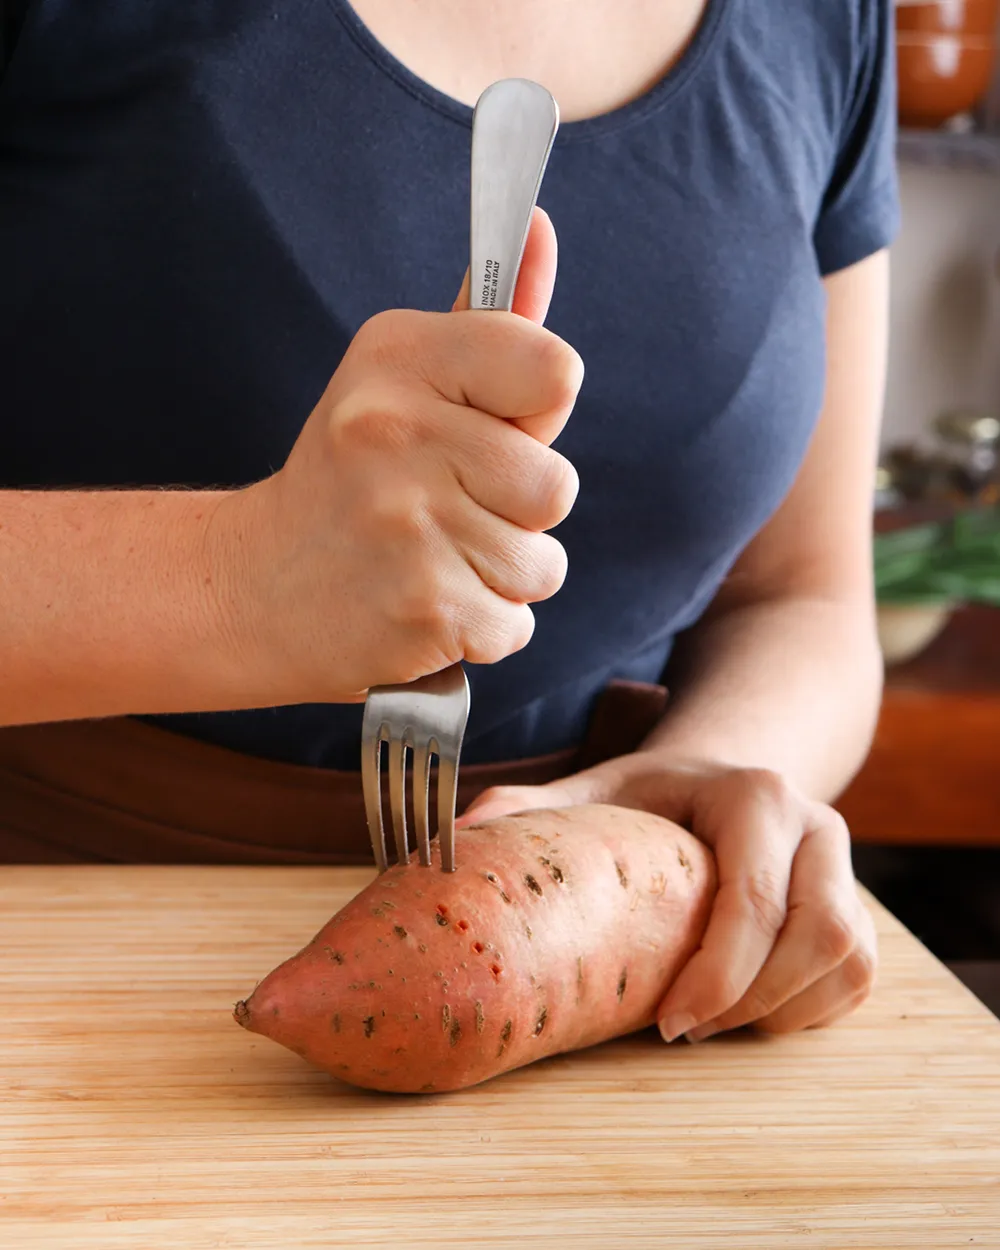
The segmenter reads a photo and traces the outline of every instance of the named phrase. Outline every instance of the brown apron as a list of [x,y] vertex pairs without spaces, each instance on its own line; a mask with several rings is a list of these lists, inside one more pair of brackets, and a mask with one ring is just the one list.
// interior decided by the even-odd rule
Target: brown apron
[[[115,719],[0,728],[0,863],[79,863],[344,864],[372,862],[359,773],[290,765],[252,757],[156,728],[128,717]],[[582,747],[520,761],[464,766],[460,773],[459,811],[490,785],[542,784],[637,748],[665,711],[666,691],[661,685],[614,681],[598,700]]]

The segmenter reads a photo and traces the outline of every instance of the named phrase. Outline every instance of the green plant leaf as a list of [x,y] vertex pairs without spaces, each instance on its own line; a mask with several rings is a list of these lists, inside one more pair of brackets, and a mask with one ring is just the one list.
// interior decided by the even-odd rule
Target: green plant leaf
[[959,513],[947,524],[923,524],[874,536],[873,544],[875,590],[879,602],[909,603],[978,602],[1000,605],[1000,507]]
[[925,552],[934,548],[941,543],[945,533],[945,525],[938,523],[929,523],[874,535],[873,546],[876,561],[914,552]]
[[952,604],[956,605],[960,602],[941,592],[920,587],[911,588],[903,584],[878,593],[877,599],[878,605],[895,606],[936,606]]
[[884,559],[875,566],[875,583],[877,588],[884,588],[901,581],[907,581],[926,573],[930,566],[927,557],[919,552],[904,553],[905,552],[888,559]]

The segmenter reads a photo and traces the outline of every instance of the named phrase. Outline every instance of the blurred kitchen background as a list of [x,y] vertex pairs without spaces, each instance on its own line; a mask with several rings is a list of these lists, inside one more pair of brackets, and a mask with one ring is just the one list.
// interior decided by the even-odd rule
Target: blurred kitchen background
[[875,504],[876,578],[887,683],[881,722],[871,758],[840,804],[853,829],[857,875],[996,1012],[1000,1014],[1000,461],[1000,58],[997,54],[1000,0],[896,0],[900,128],[898,149],[904,221],[894,252],[890,361],[881,464]]

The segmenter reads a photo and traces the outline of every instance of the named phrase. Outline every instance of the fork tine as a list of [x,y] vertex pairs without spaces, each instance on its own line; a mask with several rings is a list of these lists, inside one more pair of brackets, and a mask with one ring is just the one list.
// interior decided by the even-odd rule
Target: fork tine
[[429,824],[429,799],[431,752],[432,743],[422,738],[414,747],[412,761],[412,787],[416,838],[420,863],[425,866],[431,866]]
[[407,823],[406,751],[412,751],[412,790],[414,819],[420,863],[431,867],[429,793],[431,756],[437,755],[439,761],[438,830],[441,840],[441,868],[450,872],[455,870],[454,825],[458,763],[469,713],[470,695],[468,678],[461,663],[408,684],[369,689],[362,725],[362,775],[366,812],[375,860],[380,872],[386,870],[386,818],[381,800],[381,742],[385,742],[388,755],[388,795],[399,861],[404,864],[410,859]]
[[407,861],[409,853],[406,818],[406,794],[405,790],[407,742],[401,738],[390,738],[388,745],[389,759],[389,789],[390,807],[397,852],[397,861],[402,864]]
[[442,870],[446,872],[455,872],[455,813],[457,798],[457,759],[442,752],[439,756],[438,779],[438,839],[441,851]]
[[381,733],[367,733],[362,738],[362,780],[366,817],[377,870],[380,874],[387,870],[387,856],[381,798],[381,766],[382,738]]

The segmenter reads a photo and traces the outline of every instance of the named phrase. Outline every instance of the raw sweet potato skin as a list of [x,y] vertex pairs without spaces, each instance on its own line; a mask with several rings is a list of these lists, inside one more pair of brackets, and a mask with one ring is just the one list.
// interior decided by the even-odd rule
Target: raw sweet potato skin
[[673,979],[700,944],[716,889],[715,863],[706,847],[678,826],[648,813],[596,805],[524,813],[460,831],[456,836],[457,871],[450,875],[412,862],[389,868],[333,918],[304,949],[271,972],[233,1013],[239,1023],[286,1046],[344,1082],[383,1091],[424,1092],[461,1089],[552,1054],[582,1048],[647,1027]]

